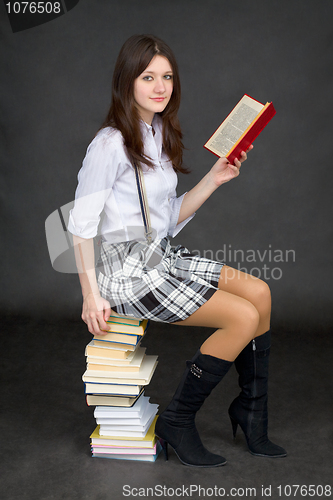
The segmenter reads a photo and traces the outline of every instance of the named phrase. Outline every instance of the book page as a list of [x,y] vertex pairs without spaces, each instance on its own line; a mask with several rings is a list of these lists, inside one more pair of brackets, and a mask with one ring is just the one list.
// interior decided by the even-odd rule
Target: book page
[[211,138],[206,145],[208,148],[220,156],[226,156],[230,150],[250,125],[262,109],[264,106],[260,103],[254,100],[248,96],[244,96],[229,115],[220,126]]

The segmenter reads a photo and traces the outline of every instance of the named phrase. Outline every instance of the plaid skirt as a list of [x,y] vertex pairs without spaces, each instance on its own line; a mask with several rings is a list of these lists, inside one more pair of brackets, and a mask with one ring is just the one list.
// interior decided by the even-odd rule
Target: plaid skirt
[[101,252],[97,269],[97,278],[101,296],[105,298],[110,302],[111,308],[120,314],[162,322],[171,323],[185,319],[191,315],[213,295],[218,288],[218,283],[223,263],[216,262],[190,253],[188,249],[180,245],[172,247],[168,237],[161,239],[156,239],[149,245],[144,241],[128,241],[112,244],[104,242],[101,246]]

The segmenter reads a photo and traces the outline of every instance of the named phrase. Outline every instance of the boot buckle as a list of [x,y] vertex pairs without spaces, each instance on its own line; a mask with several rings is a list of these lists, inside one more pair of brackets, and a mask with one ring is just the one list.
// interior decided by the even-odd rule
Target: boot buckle
[[191,366],[190,370],[192,374],[196,376],[197,378],[201,378],[202,374],[202,370],[196,365],[193,363]]

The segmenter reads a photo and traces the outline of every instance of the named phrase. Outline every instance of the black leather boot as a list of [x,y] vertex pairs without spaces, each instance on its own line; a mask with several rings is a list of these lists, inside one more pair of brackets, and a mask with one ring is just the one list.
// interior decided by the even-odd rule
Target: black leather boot
[[270,441],[267,435],[268,422],[267,399],[269,358],[270,346],[270,330],[263,335],[258,337],[247,345],[235,360],[235,366],[239,375],[239,385],[242,389],[240,395],[230,404],[229,413],[232,425],[234,438],[239,424],[245,435],[249,451],[254,455],[269,457],[285,457],[287,454],[284,449]]
[[187,361],[187,366],[180,383],[172,400],[166,409],[157,419],[155,433],[160,439],[166,459],[168,459],[168,443],[173,448],[181,462],[186,465],[201,467],[213,467],[225,465],[226,461],[224,457],[209,452],[203,445],[195,425],[195,416],[207,397],[228,371],[233,363],[208,355],[203,355],[199,350],[191,361]]

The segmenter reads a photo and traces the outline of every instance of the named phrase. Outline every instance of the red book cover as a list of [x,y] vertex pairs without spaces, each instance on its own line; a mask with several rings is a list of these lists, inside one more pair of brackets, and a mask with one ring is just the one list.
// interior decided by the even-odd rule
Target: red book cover
[[[276,113],[276,111],[272,103],[267,103],[264,105],[249,96],[245,95],[243,98],[214,133],[204,146],[204,147],[212,152],[217,156],[224,156],[228,159],[230,163],[234,163],[235,158],[239,159],[242,151],[246,151],[262,131]],[[233,112],[245,97],[257,103],[261,104],[262,108],[240,137],[235,142],[227,153],[219,155],[216,150],[211,149],[213,139],[217,131],[226,123]]]

